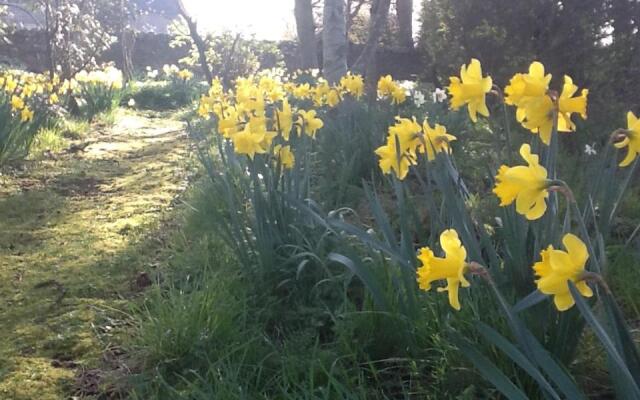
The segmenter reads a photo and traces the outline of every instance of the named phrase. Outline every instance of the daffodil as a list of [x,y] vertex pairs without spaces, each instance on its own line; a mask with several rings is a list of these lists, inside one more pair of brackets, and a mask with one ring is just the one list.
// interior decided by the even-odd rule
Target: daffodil
[[460,78],[456,77],[450,77],[450,83],[448,90],[451,97],[451,108],[455,110],[466,104],[468,107],[468,112],[472,121],[476,122],[478,113],[487,117],[489,116],[489,111],[486,105],[485,97],[492,87],[492,81],[491,77],[483,77],[480,62],[476,59],[472,59],[468,66],[464,65],[461,67]]
[[276,109],[276,120],[278,127],[279,132],[285,140],[289,140],[290,133],[293,125],[293,117],[292,109],[287,99],[284,99],[282,103],[282,109]]
[[300,109],[298,122],[304,131],[304,133],[314,138],[318,130],[322,128],[324,124],[322,120],[316,117],[316,111],[314,110],[305,111]]
[[426,119],[423,123],[424,141],[424,146],[426,150],[427,157],[429,161],[433,161],[435,159],[436,153],[443,152],[450,152],[449,142],[456,140],[456,137],[448,133],[447,132],[445,127],[437,123],[433,129],[431,127]]
[[185,81],[186,81],[190,80],[193,76],[193,74],[191,71],[184,69],[178,72],[177,76],[181,79]]
[[287,169],[292,169],[295,164],[295,157],[289,145],[285,146],[279,145],[275,145],[273,151],[274,153],[281,164],[282,168]]
[[255,133],[251,131],[249,124],[246,124],[244,130],[232,136],[233,145],[236,153],[248,155],[252,160],[256,153],[257,154],[267,153],[262,144],[265,137],[265,133]]
[[405,102],[406,100],[406,94],[405,90],[401,87],[398,86],[394,88],[394,89],[391,93],[392,100],[392,104],[400,104]]
[[218,121],[218,130],[221,135],[226,138],[230,138],[239,131],[240,123],[239,115],[235,108],[230,107],[225,112],[226,116]]
[[445,254],[443,258],[435,256],[433,252],[428,246],[420,249],[417,257],[421,264],[417,271],[417,279],[420,289],[427,291],[431,289],[431,284],[435,281],[442,280],[446,280],[448,286],[438,288],[438,292],[447,291],[450,305],[457,310],[461,308],[458,294],[460,286],[465,287],[470,286],[469,282],[465,279],[464,275],[466,268],[466,250],[459,239],[457,232],[451,228],[441,233],[440,238],[440,244]]
[[575,131],[576,127],[571,118],[571,114],[578,113],[583,119],[587,119],[587,103],[588,89],[582,89],[580,96],[573,97],[578,88],[570,77],[565,75],[563,88],[560,96],[558,100],[558,131],[565,132]]
[[375,154],[379,157],[379,166],[384,174],[390,174],[393,172],[398,179],[402,180],[407,176],[410,166],[416,162],[411,155],[399,149],[397,136],[389,135],[387,142],[384,146],[379,147],[375,150]]
[[559,311],[565,311],[572,307],[575,303],[574,299],[571,294],[568,282],[573,282],[581,295],[590,298],[593,294],[592,290],[582,278],[589,255],[585,244],[575,235],[569,233],[564,235],[562,242],[566,251],[556,249],[551,245],[546,249],[541,251],[541,260],[532,266],[538,278],[536,282],[539,291],[543,293],[554,297],[554,304]]
[[396,117],[396,122],[394,125],[390,126],[388,132],[390,137],[397,137],[399,141],[400,152],[408,152],[412,154],[415,154],[417,150],[422,144],[420,137],[423,129],[413,116],[413,119]]
[[326,98],[326,102],[328,106],[333,108],[334,107],[339,104],[341,100],[339,91],[335,89],[332,89],[327,93]]
[[363,95],[364,91],[364,81],[361,75],[354,75],[350,73],[341,78],[340,83],[341,88],[353,96],[359,99]]
[[377,84],[377,89],[378,93],[382,96],[387,96],[391,95],[397,86],[390,75],[387,75],[380,78]]
[[19,96],[13,95],[11,98],[11,106],[14,111],[18,111],[23,109],[25,107],[25,103],[23,99]]
[[[551,74],[545,74],[545,69],[542,63],[535,61],[529,65],[529,72],[526,74],[518,73],[512,77],[509,84],[504,90],[505,96],[505,103],[509,105],[514,105],[521,109],[531,100],[545,96],[549,88],[549,84],[552,78]],[[520,122],[524,118],[523,111],[521,111],[518,119]]]
[[635,116],[633,112],[629,111],[627,114],[627,124],[628,128],[625,132],[625,136],[623,140],[614,144],[615,147],[620,148],[628,147],[628,151],[626,156],[619,165],[622,167],[626,167],[632,163],[640,153],[640,119]]
[[26,107],[21,110],[21,121],[24,122],[28,122],[32,120],[34,116],[34,112],[27,107],[25,106]]
[[520,149],[520,154],[529,166],[523,166],[509,167],[505,165],[501,166],[496,177],[496,184],[493,191],[501,200],[500,206],[507,206],[516,201],[516,211],[530,220],[534,220],[539,218],[543,215],[547,208],[546,199],[549,195],[548,189],[549,183],[547,179],[547,170],[539,164],[538,155],[532,154],[529,144],[523,144]]
[[309,84],[308,83],[304,83],[304,84],[299,85],[294,88],[293,93],[294,97],[298,98],[299,99],[306,99],[310,97],[311,95],[311,88]]
[[522,111],[522,115],[524,119],[521,123],[525,128],[530,130],[533,134],[539,134],[541,141],[548,146],[550,143],[553,130],[556,108],[555,104],[549,96],[545,94],[545,96],[533,98],[529,101],[521,108],[518,109]]

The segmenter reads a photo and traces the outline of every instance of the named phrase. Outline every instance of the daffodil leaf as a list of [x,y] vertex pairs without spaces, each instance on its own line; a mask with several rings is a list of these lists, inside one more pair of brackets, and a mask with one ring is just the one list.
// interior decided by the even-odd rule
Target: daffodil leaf
[[478,373],[484,377],[489,382],[508,399],[513,400],[528,400],[528,397],[492,362],[486,357],[476,350],[473,344],[466,340],[458,336],[453,336],[453,341],[465,356],[475,367]]
[[618,349],[621,349],[621,354],[633,377],[635,377],[636,385],[639,385],[640,377],[640,355],[637,347],[635,343],[622,313],[611,294],[604,292],[601,296],[603,303],[606,308],[610,324],[613,330],[614,343]]
[[329,260],[343,265],[353,272],[354,274],[358,276],[363,283],[369,290],[376,305],[382,310],[388,310],[389,308],[380,286],[372,273],[365,264],[355,261],[341,254],[335,253],[330,253],[327,257]]
[[386,242],[389,247],[394,246],[397,241],[390,224],[386,214],[384,210],[380,204],[377,194],[370,187],[368,183],[363,183],[363,187],[372,213],[376,221],[382,232]]
[[535,290],[528,295],[517,303],[513,308],[513,313],[518,313],[523,311],[545,300],[548,296],[542,293],[538,290]]
[[476,327],[481,334],[490,342],[505,353],[510,359],[526,372],[529,376],[535,380],[546,393],[554,399],[560,400],[560,396],[556,392],[551,386],[536,366],[515,346],[496,331],[487,325],[481,322],[479,322]]
[[538,341],[530,331],[526,330],[523,333],[528,347],[535,362],[546,374],[549,378],[564,395],[566,399],[579,400],[586,399],[586,396],[583,394],[567,371],[563,368],[554,360],[550,354]]
[[[616,380],[622,384],[622,388],[616,385],[616,393],[623,398],[640,398],[640,391],[628,367],[615,346],[612,340],[603,327],[598,321],[588,305],[579,292],[573,282],[568,281],[569,287],[572,295],[581,313],[596,335],[604,347],[611,361],[613,371],[610,372],[616,375]],[[627,395],[632,397],[626,397]]]

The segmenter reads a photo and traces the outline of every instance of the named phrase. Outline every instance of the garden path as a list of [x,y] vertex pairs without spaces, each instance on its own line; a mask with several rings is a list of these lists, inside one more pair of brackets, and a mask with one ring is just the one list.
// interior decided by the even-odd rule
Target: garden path
[[117,333],[131,299],[152,281],[153,269],[169,225],[168,211],[187,186],[191,164],[189,141],[182,122],[170,115],[144,114],[119,109],[112,127],[94,125],[85,137],[60,154],[49,154],[46,159],[26,162],[18,167],[1,171],[0,180],[0,399],[27,400],[65,399],[73,394],[81,396],[91,394],[101,377],[98,367],[111,355],[119,354]]

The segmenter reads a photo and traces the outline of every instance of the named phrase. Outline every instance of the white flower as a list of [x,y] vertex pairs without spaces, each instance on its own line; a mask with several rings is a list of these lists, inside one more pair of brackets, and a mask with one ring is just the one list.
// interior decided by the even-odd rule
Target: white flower
[[585,144],[585,148],[584,150],[585,154],[589,155],[589,156],[598,154],[595,148],[595,143],[592,144],[594,145]]
[[415,91],[413,95],[413,99],[414,103],[418,108],[420,107],[426,102],[425,97],[423,93],[419,91]]
[[135,107],[136,103],[134,99],[132,98],[128,101],[127,105],[130,107]]
[[434,104],[435,103],[439,103],[443,102],[447,100],[447,96],[446,91],[440,88],[436,88],[432,95]]
[[410,91],[414,89],[416,84],[414,81],[404,80],[403,81],[399,81],[398,84],[401,88],[405,89],[405,91]]

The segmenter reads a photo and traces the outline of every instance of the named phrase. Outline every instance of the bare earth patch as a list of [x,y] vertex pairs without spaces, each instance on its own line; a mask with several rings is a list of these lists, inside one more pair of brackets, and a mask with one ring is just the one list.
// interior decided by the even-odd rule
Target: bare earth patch
[[[65,399],[72,395],[90,395],[100,374],[97,370],[105,355],[113,351],[117,326],[132,294],[140,289],[136,283],[146,266],[153,265],[157,252],[142,243],[154,235],[163,236],[161,216],[186,187],[190,161],[189,142],[182,122],[170,117],[156,118],[121,111],[113,128],[93,129],[76,150],[61,153],[48,160],[27,162],[19,167],[0,171],[0,341],[0,398],[17,400],[38,399]],[[77,392],[83,385],[87,392]]]

